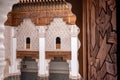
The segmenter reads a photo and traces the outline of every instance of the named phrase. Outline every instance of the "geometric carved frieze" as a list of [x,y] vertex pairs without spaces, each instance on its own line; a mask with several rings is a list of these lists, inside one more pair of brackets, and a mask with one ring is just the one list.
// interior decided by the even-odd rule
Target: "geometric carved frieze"
[[[51,24],[47,26],[46,34],[45,38],[46,36],[46,41],[45,39],[46,43],[45,46],[46,44],[46,51],[70,51],[70,48],[71,44],[70,46],[71,42],[71,34],[70,36],[71,31],[70,30],[71,26],[75,26],[73,25],[68,25],[64,22],[62,18],[54,18],[54,19],[51,23]],[[56,49],[56,38],[59,37],[61,41],[60,45],[61,45],[60,49]]]
[[29,19],[23,19],[25,20],[21,23],[22,24],[18,26],[15,31],[15,36],[17,39],[17,50],[25,50],[26,48],[27,43],[26,45],[27,38],[30,38],[30,49],[28,50],[35,51],[39,50],[39,44],[38,46],[39,40],[38,35],[39,37],[38,31],[33,22]]
[[39,51],[17,51],[17,58],[23,59],[25,56],[32,57],[32,59],[39,59]]
[[[92,5],[92,9],[90,6],[89,9],[91,14],[88,19],[89,19],[91,25],[90,26],[90,30],[89,28],[87,29],[91,32],[86,35],[91,37],[89,39],[89,42],[88,40],[90,47],[87,49],[89,49],[89,53],[92,54],[87,58],[90,58],[90,61],[88,61],[89,67],[89,72],[91,73],[88,73],[89,80],[117,80],[117,63],[117,53],[116,55],[117,47],[117,41],[116,24],[116,4],[115,0],[91,0],[87,3],[89,4],[88,6]],[[88,12],[89,14],[89,11]]]
[[98,53],[97,58],[100,59],[100,65],[101,67],[103,63],[106,58],[106,56],[107,56],[109,51],[111,47],[111,45],[109,44],[107,44],[106,40],[106,36],[105,39],[104,39],[102,44],[100,48]]
[[[39,17],[41,15],[39,14],[43,15],[44,13],[41,14],[41,13],[36,12],[32,13],[31,14],[32,15],[29,15],[27,14],[30,14],[31,13],[29,12],[25,13],[8,13],[16,16],[13,17],[13,16],[8,17],[8,19],[5,23],[5,25],[12,26],[16,26],[20,25],[21,21],[22,23],[25,18],[29,18],[32,20],[32,23],[33,21],[36,26],[49,25],[52,21],[54,17],[55,19],[55,16],[50,16],[52,17],[47,16]],[[63,18],[64,21],[68,24],[75,24],[76,17],[73,15],[69,16],[61,16],[59,17]],[[35,16],[37,17],[32,17],[33,14]],[[25,16],[23,15],[27,15],[28,16],[27,17]],[[35,14],[38,13],[39,15]],[[56,15],[59,14],[58,12]],[[49,13],[52,14],[54,13]]]
[[[71,52],[69,51],[46,51],[45,56],[46,54],[46,59],[49,59],[54,60],[55,57],[63,57],[63,60],[71,60]],[[17,58],[19,58],[23,59],[25,56],[32,57],[32,59],[39,59],[39,51],[17,51]]]
[[55,57],[63,57],[63,60],[71,60],[71,52],[69,51],[46,51],[46,59],[49,59],[54,60]]
[[62,18],[63,18],[64,21],[68,24],[75,24],[76,18],[74,14],[72,13],[71,8],[65,3],[67,2],[59,3],[56,5],[56,3],[58,3],[53,1],[52,5],[51,3],[47,4],[43,4],[43,2],[41,5],[41,2],[31,3],[20,3],[13,5],[12,10],[13,11],[9,12],[7,22],[6,20],[5,25],[13,26],[17,26],[20,25],[21,22],[26,18],[30,18],[34,23],[36,26],[49,25],[52,21],[53,19],[57,17]]

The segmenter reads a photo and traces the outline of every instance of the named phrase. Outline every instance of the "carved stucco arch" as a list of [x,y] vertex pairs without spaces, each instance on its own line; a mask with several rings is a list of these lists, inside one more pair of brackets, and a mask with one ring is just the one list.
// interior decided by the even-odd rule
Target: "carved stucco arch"
[[[86,52],[86,48],[84,49],[82,48],[86,47],[86,42],[83,42],[83,40],[87,40],[85,39],[87,38],[82,36],[86,35],[86,24],[84,24],[86,21],[86,0],[83,0],[83,3],[82,0],[65,0],[68,2],[71,4],[72,4],[72,11],[77,17],[76,23],[79,28],[81,29],[81,33],[79,33],[79,38],[82,44],[81,49],[80,51],[79,49],[79,63],[81,66],[80,70],[80,74],[83,76],[84,80],[88,79],[87,78],[86,76],[88,75],[86,75],[87,67],[86,68],[87,61],[86,63],[87,59]],[[0,67],[1,65],[5,66],[6,64],[5,57],[5,53],[4,40],[5,36],[4,38],[4,32],[5,28],[4,24],[7,19],[7,17],[8,11],[9,13],[12,8],[13,4],[17,3],[19,0],[1,0],[0,3],[0,8],[1,6],[0,13],[0,18],[1,16],[0,21],[0,52],[3,57],[0,57],[0,62],[3,62],[1,63],[0,63]],[[0,76],[0,80],[2,80],[4,78],[4,74],[1,73]],[[0,71],[3,72],[4,68],[3,66],[3,69]],[[83,5],[84,3],[84,7]],[[83,54],[84,52],[84,56]],[[83,13],[85,14],[82,14]],[[85,28],[82,28],[83,27]]]
[[[91,21],[93,20],[90,18],[94,16],[91,16],[91,7],[93,4],[96,9],[93,13],[96,12],[96,15],[100,14],[98,10],[99,9],[102,7],[103,14],[102,14],[100,13],[102,15],[104,14],[105,15],[107,14],[111,16],[111,12],[110,14],[108,14],[110,11],[113,12],[112,18],[114,19],[108,21],[112,21],[108,23],[114,24],[111,26],[115,28],[116,27],[115,20],[115,15],[113,11],[108,8],[109,5],[111,9],[115,7],[111,6],[112,5],[110,4],[115,2],[115,0],[83,0],[65,0],[68,2],[72,4],[72,11],[76,16],[77,18],[76,23],[80,28],[81,32],[79,34],[79,38],[81,42],[81,47],[79,51],[79,55],[80,69],[80,73],[84,79],[85,80],[89,80],[93,78],[101,78],[103,73],[102,69],[99,69],[98,71],[102,72],[101,73],[101,75],[97,73],[97,77],[93,77],[96,76],[96,71],[89,71],[92,69],[96,70],[95,69],[95,68],[92,61],[96,61],[98,69],[99,67],[100,61],[103,61],[102,63],[105,63],[105,67],[101,67],[104,68],[105,68],[106,71],[103,72],[109,73],[104,76],[104,78],[107,78],[109,80],[110,77],[116,80],[117,73],[116,64],[116,58],[117,54],[113,53],[115,54],[112,56],[111,55],[106,52],[105,52],[107,56],[111,56],[113,59],[114,57],[114,63],[112,62],[111,64],[107,62],[105,57],[104,60],[103,60],[101,56],[97,57],[100,59],[93,58],[88,57],[91,55],[87,53],[91,52],[90,51],[90,47],[91,47],[90,43],[91,37],[89,33],[93,30],[90,30],[91,26]],[[17,3],[19,1],[17,0],[0,0],[0,80],[3,80],[4,76],[4,74],[2,74],[5,67],[4,66],[6,65],[5,56],[4,38],[4,29],[5,31],[4,22],[5,22],[7,18],[7,14],[11,9],[13,4]],[[114,49],[116,45],[116,43],[115,43],[112,48]],[[106,10],[109,10],[108,13],[105,13]],[[108,68],[108,67],[112,69],[113,71],[113,72],[109,69]],[[101,25],[101,23],[99,24],[98,22],[97,26]],[[105,45],[110,45],[107,43],[105,43]],[[111,51],[115,52],[116,50],[115,51],[110,49]],[[113,38],[111,37],[109,36],[109,38]],[[106,8],[106,3],[107,5],[107,7]],[[101,16],[98,17],[102,18]],[[113,74],[111,75],[110,75],[111,73]],[[91,73],[92,75],[92,76],[90,75]],[[113,75],[114,73],[114,76],[111,76]],[[114,30],[113,32],[115,33]],[[105,2],[109,2],[107,3]],[[93,52],[92,54],[94,54]],[[107,63],[106,65],[106,61]],[[96,69],[97,71],[97,67]],[[113,69],[114,67],[114,71]],[[88,73],[88,77],[87,75]],[[98,5],[99,4],[101,5]]]

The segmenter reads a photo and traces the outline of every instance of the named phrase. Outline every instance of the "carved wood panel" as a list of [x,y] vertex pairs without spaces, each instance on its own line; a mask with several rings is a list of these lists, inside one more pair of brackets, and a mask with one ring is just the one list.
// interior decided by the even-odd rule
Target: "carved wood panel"
[[55,56],[56,57],[63,57],[64,60],[71,60],[71,52],[69,51],[46,51],[46,59],[50,59],[53,60]]
[[17,58],[22,58],[22,59],[26,56],[32,57],[32,59],[39,59],[39,51],[17,51]]
[[[64,60],[71,60],[71,52],[69,51],[46,51],[45,54],[46,59],[52,59],[53,61],[54,57],[63,57]],[[26,56],[32,57],[34,59],[39,59],[39,51],[17,51],[17,58],[22,58],[22,59]]]
[[24,20],[22,19],[29,18],[33,21],[32,22],[37,26],[42,25],[49,25],[55,17],[59,17],[63,18],[64,21],[68,24],[75,24],[76,19],[75,15],[71,12],[71,10],[67,4],[65,3],[67,2],[62,3],[62,4],[60,3],[56,5],[55,6],[56,2],[55,3],[43,4],[42,2],[38,2],[36,3],[20,3],[13,5],[12,10],[13,11],[9,12],[7,22],[6,20],[5,25],[12,26],[16,26],[20,25],[20,23]]
[[88,73],[89,80],[117,80],[117,62],[116,56],[117,46],[117,42],[116,25],[116,5],[115,0],[90,0],[90,2],[88,2],[88,13],[90,17],[88,18],[90,22],[89,23],[90,25],[88,29],[89,33],[88,32],[89,39],[89,43],[90,47],[88,47],[88,59],[89,57],[88,65],[89,67],[87,71],[91,73]]

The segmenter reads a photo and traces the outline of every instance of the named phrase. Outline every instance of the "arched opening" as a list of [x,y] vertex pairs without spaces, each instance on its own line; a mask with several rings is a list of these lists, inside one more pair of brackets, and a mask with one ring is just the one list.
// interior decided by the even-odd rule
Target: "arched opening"
[[28,36],[26,39],[26,49],[30,49],[30,38]]
[[[79,40],[82,36],[83,41],[84,41],[82,44],[81,50],[82,49],[80,52],[83,54],[80,54],[80,59],[79,57],[80,61],[80,64],[83,64],[85,66],[81,66],[84,68],[81,68],[80,72],[81,72],[85,79],[83,80],[86,80],[87,76],[86,77],[87,72],[90,73],[92,72],[90,71],[91,72],[84,70],[88,68],[87,63],[88,62],[86,62],[88,57],[87,57],[86,53],[87,51],[85,47],[83,47],[87,45],[86,44],[88,43],[84,44],[86,40],[83,39],[85,36],[84,37],[85,34],[84,33],[86,33],[86,29],[83,29],[86,27],[86,23],[87,24],[91,21],[85,19],[91,18],[89,16],[90,14],[86,12],[88,12],[90,11],[86,8],[88,8],[90,4],[88,2],[92,3],[92,1],[90,0],[91,1],[87,0],[77,0],[79,1],[75,0],[68,0],[66,1],[71,1],[69,2],[73,5],[72,10],[75,10],[73,12],[75,13],[76,11],[77,20],[77,24],[81,24],[80,23],[79,21],[83,21],[84,24],[79,26],[79,27],[82,26],[81,30],[82,30],[84,31],[80,32],[84,34],[81,36],[79,36]],[[8,10],[10,10],[10,7],[7,6],[9,6],[14,3],[18,1],[16,0],[17,1],[14,0],[14,2],[11,0],[9,5],[8,4],[7,2],[1,2],[2,5],[0,5],[1,6],[3,6],[0,8],[6,9],[2,11],[1,10],[2,14],[4,14],[6,17],[6,14],[5,13],[9,11],[5,11]],[[4,21],[4,17],[1,17],[0,21],[3,21],[1,22],[2,26],[4,23],[2,23],[6,21]],[[4,29],[1,25],[1,33],[3,36],[4,30],[3,32]],[[4,55],[4,49],[0,49],[1,53],[2,51]],[[83,18],[81,18],[79,14],[80,14],[83,13],[82,17],[83,15]],[[6,3],[7,5],[6,4],[7,7],[6,7],[2,4]],[[4,47],[3,43],[3,40],[1,42]],[[82,10],[80,6],[84,6],[82,8]],[[78,12],[81,10],[83,12]],[[75,6],[80,5],[77,7]],[[3,38],[5,37],[1,38],[2,39],[5,39]],[[86,13],[88,15],[86,16]],[[5,0],[0,0],[3,1]],[[89,18],[85,18],[87,17],[88,17]],[[2,46],[1,48],[3,48]],[[84,75],[85,73],[85,77]],[[81,2],[82,1],[84,2]]]
[[56,40],[56,49],[60,49],[61,47],[61,41],[60,37],[57,37]]
[[31,56],[26,56],[22,59],[21,66],[21,80],[30,80],[28,79],[33,80],[37,80],[38,72],[38,68],[37,63],[34,58],[33,60]]
[[54,60],[51,60],[50,64],[49,62],[49,74],[50,72],[49,80],[69,80],[69,64],[67,63],[68,62],[62,59],[64,58],[60,57],[54,57]]
[[86,1],[88,0],[77,0],[79,1],[75,0],[64,0],[66,1],[72,5],[72,10],[71,8],[72,12],[76,15],[76,25],[80,28],[80,32],[78,36],[79,39],[81,43],[81,46],[79,50],[78,51],[79,56],[78,54],[79,64],[79,71],[84,80],[87,80],[88,75],[87,72],[88,68],[87,63],[88,65],[87,61],[87,57],[88,57],[87,53],[88,49],[87,51],[87,44],[88,46],[87,41],[87,36],[86,38],[87,31],[86,33],[87,29],[87,23],[86,25],[87,19],[87,15],[86,17],[87,13],[87,2],[90,0]]
[[[80,68],[80,72],[83,76],[86,77],[86,70],[87,68],[86,68],[87,63],[86,62],[87,59],[86,59],[86,54],[85,51],[88,51],[86,50],[86,47],[83,47],[83,45],[85,46],[85,44],[84,45],[82,41],[84,41],[85,42],[87,40],[83,39],[83,35],[85,35],[85,34],[83,34],[83,31],[85,33],[86,29],[84,28],[84,31],[83,28],[81,28],[80,26],[84,26],[85,27],[86,25],[82,25],[82,15],[81,15],[83,12],[81,12],[83,10],[81,9],[83,5],[81,4],[84,3],[82,2],[83,0],[80,0],[75,2],[75,0],[65,0],[71,3],[73,7],[72,7],[72,10],[74,13],[76,13],[77,19],[76,23],[81,28],[82,31],[81,32],[82,35],[79,35],[79,38],[81,40],[82,46],[81,46],[81,50],[79,50],[80,55],[79,55],[80,66],[81,68]],[[87,14],[84,14],[84,16]],[[85,2],[86,0],[84,1]],[[78,5],[79,5],[79,8]],[[85,73],[85,76],[84,76]],[[81,1],[79,2],[79,1]],[[78,2],[76,3],[76,2]],[[84,23],[85,23],[86,21]],[[29,46],[29,47],[31,47]],[[76,5],[77,4],[77,5]],[[85,5],[86,6],[86,5]],[[76,6],[77,6],[77,7]],[[81,7],[80,7],[81,6]],[[85,9],[86,10],[86,9]],[[27,47],[26,47],[27,48]]]

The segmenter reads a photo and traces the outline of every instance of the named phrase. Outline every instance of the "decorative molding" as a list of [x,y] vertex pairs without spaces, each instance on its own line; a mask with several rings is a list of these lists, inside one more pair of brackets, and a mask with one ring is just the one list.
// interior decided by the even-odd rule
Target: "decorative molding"
[[[50,59],[51,60],[52,59],[53,61],[54,57],[59,57],[57,56],[62,57],[63,57],[64,60],[71,60],[71,52],[69,51],[47,51],[45,52],[46,56],[46,59]],[[18,60],[20,58],[21,59],[22,57],[22,59],[26,56],[30,56],[34,59],[39,59],[39,51],[17,51],[17,56]]]
[[[19,25],[15,30],[14,28],[15,32],[15,36],[17,39],[17,50],[29,50],[34,51],[39,50],[39,43],[38,45],[39,41],[39,37],[37,36],[39,36],[39,32],[35,25],[34,24],[31,20],[32,19],[24,19],[24,21],[20,24],[22,25]],[[30,49],[26,49],[26,38],[29,37],[30,39]]]
[[[46,46],[45,44],[46,48],[46,51],[70,51],[71,49],[71,31],[70,30],[71,26],[74,26],[72,25],[68,25],[64,22],[62,18],[54,18],[54,19],[51,23],[51,24],[47,26],[46,37],[45,35],[46,41]],[[59,37],[60,37],[61,41],[61,48],[60,49],[56,49],[56,38]]]
[[20,25],[21,21],[22,23],[25,18],[30,18],[34,23],[36,26],[49,25],[55,17],[59,17],[63,18],[64,21],[68,24],[75,24],[76,18],[76,16],[72,13],[71,9],[72,8],[68,6],[66,2],[63,3],[60,3],[56,5],[51,4],[47,5],[49,4],[44,4],[40,5],[40,3],[25,3],[23,4],[19,3],[14,5],[12,10],[13,11],[9,12],[7,22],[6,20],[5,25],[12,26],[14,27]]
[[[55,13],[53,11],[52,13],[50,12],[45,15],[45,13],[41,12],[42,13],[36,12],[32,12],[34,13],[28,12],[30,13],[25,13],[21,12],[23,13],[12,13],[13,16],[14,14],[14,18],[12,17],[8,17],[8,19],[5,23],[5,25],[16,27],[14,26],[18,27],[16,26],[20,25],[21,22],[23,22],[23,19],[28,18],[29,18],[33,21],[31,22],[35,22],[33,23],[37,26],[49,25],[53,19],[54,18],[58,16],[58,14],[59,14],[61,13],[56,13],[55,16],[50,15],[52,16],[47,16],[47,14],[51,14]],[[75,24],[76,17],[73,15],[71,16],[60,16],[62,19],[63,17],[63,19],[66,23],[70,25],[71,24]],[[68,13],[64,13],[65,15]],[[42,17],[40,16],[43,15]]]
[[22,3],[20,4],[25,3],[37,3],[35,2],[43,3],[44,5],[44,3],[48,4],[61,3],[65,2],[65,0],[19,0],[19,3]]
[[17,58],[21,58],[19,59],[23,58],[22,59],[26,56],[29,56],[33,58],[34,59],[39,59],[39,51],[17,51]]
[[73,37],[77,37],[80,32],[80,29],[75,25],[70,25],[71,29],[71,36]]
[[63,57],[64,60],[71,60],[71,52],[69,51],[46,51],[46,59],[49,59],[54,60],[54,57],[59,57],[57,56],[62,57]]
[[45,37],[47,29],[47,26],[40,26],[37,28],[39,32],[39,39],[41,37]]

